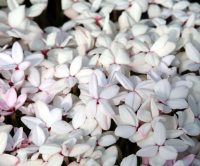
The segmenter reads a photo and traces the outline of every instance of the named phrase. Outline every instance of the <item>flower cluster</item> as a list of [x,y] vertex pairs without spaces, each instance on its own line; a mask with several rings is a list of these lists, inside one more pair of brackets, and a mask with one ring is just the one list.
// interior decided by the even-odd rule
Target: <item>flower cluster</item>
[[200,4],[185,0],[61,0],[63,14],[69,19],[60,27],[47,27],[43,29],[33,20],[47,8],[48,0],[30,0],[30,6],[26,6],[23,0],[0,0],[0,23],[0,157],[0,166],[59,166],[63,165],[76,166],[135,166],[139,165],[146,166],[200,166],[200,29]]

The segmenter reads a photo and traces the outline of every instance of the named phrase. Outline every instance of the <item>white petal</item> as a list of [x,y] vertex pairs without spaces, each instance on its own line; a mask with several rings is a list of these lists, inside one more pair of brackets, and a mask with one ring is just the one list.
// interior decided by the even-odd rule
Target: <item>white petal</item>
[[108,130],[110,128],[111,122],[111,118],[107,116],[103,113],[102,112],[102,111],[97,110],[96,117],[95,117],[100,127],[104,130]]
[[77,74],[80,70],[82,66],[82,56],[77,56],[72,62],[70,66],[70,74],[73,76]]
[[69,133],[70,132],[73,130],[73,127],[65,121],[59,121],[55,122],[55,123],[51,125],[51,133],[56,134],[60,134],[60,135]]
[[84,69],[80,70],[76,75],[77,80],[78,78],[79,83],[88,83],[91,76],[93,72],[93,70],[89,69]]
[[[1,139],[0,144],[0,154],[2,154],[4,151],[7,145],[8,135],[8,134],[4,132],[0,132],[0,141]],[[2,155],[0,155],[0,156],[1,156]]]
[[32,141],[35,145],[40,146],[45,142],[46,138],[44,131],[40,128],[42,127],[36,126],[35,126],[32,131],[31,134],[31,139]]
[[102,165],[105,166],[110,166],[115,164],[117,157],[118,152],[116,146],[112,146],[107,149],[106,150],[103,154],[102,159],[101,157]]
[[184,142],[183,140],[177,139],[170,139],[166,141],[165,144],[165,145],[174,147],[177,151],[178,152],[183,152],[187,150],[189,146],[189,145]]
[[96,100],[90,100],[86,105],[85,109],[86,115],[88,118],[94,118],[96,114],[97,107]]
[[37,118],[39,118],[45,122],[47,124],[49,124],[50,116],[49,108],[47,106],[44,102],[38,101],[33,105],[33,107]]
[[3,166],[12,166],[16,165],[19,161],[18,158],[12,155],[6,154],[1,154],[0,157],[0,165]]
[[176,159],[177,155],[177,153],[176,149],[171,146],[161,146],[159,149],[159,154],[163,159],[167,160],[171,160]]
[[12,57],[15,63],[18,64],[22,62],[23,60],[23,51],[21,45],[17,42],[15,42],[12,47]]
[[31,68],[30,71],[28,78],[28,80],[34,87],[38,87],[40,84],[40,75],[39,71],[35,68]]
[[200,127],[198,122],[196,120],[194,123],[190,123],[185,125],[184,128],[186,131],[188,135],[193,136],[198,136],[200,133]]
[[162,36],[156,40],[152,47],[151,46],[151,51],[153,51],[157,53],[158,52],[164,47],[168,40],[168,36],[167,35],[163,35],[165,36]]
[[129,107],[125,106],[121,105],[123,106],[119,106],[119,113],[121,120],[122,118],[123,123],[129,125],[136,126],[138,125],[138,121],[136,116],[135,114]]
[[182,86],[178,86],[180,87],[177,87],[173,89],[172,90],[170,94],[170,97],[168,98],[173,99],[177,99],[182,98],[183,99],[187,97],[189,91],[187,87]]
[[42,121],[38,118],[34,117],[24,116],[21,118],[21,120],[29,129],[33,129],[36,125],[40,125],[40,126],[44,125]]
[[98,144],[101,146],[106,147],[104,146],[109,146],[115,143],[116,143],[117,140],[116,137],[110,134],[106,135],[105,135],[101,137],[98,141]]
[[126,157],[124,157],[120,165],[121,166],[137,166],[137,157],[133,154],[131,155],[130,155]]
[[101,91],[100,96],[102,98],[107,99],[111,99],[117,95],[119,91],[119,87],[116,85],[112,85],[107,87],[106,87]]
[[167,103],[168,106],[173,109],[183,109],[188,107],[188,104],[185,99],[171,99],[173,100],[168,100]]
[[19,82],[19,84],[24,81],[25,76],[24,71],[20,70],[15,70],[17,71],[14,71],[11,77],[11,80],[16,86]]
[[116,78],[125,89],[132,91],[134,87],[133,86],[132,82],[125,76],[120,72],[116,72],[115,74]]
[[90,146],[87,144],[76,144],[76,146],[75,144],[69,154],[70,157],[75,157],[80,155],[84,153],[90,149]]
[[198,50],[191,44],[193,43],[187,43],[185,47],[187,57],[193,61],[197,63],[200,63],[200,54]]
[[158,150],[158,147],[156,146],[149,146],[145,147],[141,149],[138,151],[137,151],[136,155],[142,157],[153,157],[157,154]]
[[133,17],[136,22],[139,22],[141,18],[142,13],[142,9],[138,3],[139,2],[134,1],[133,0],[132,5],[129,9],[129,14]]
[[95,74],[92,74],[92,75],[89,82],[89,91],[92,96],[93,97],[97,99],[98,97],[98,85],[97,78]]
[[130,64],[130,61],[131,63],[128,53],[124,50],[126,49],[117,48],[119,49],[115,50],[116,51],[115,54],[115,62],[118,64],[126,65]]
[[10,26],[14,28],[15,27],[21,26],[20,25],[25,18],[25,6],[23,5],[21,6],[20,6],[17,8],[11,11],[8,16],[8,22]]
[[57,154],[53,155],[52,157],[50,157],[48,161],[48,165],[46,166],[58,166],[62,165],[64,158],[64,156],[59,154]]
[[58,121],[62,120],[62,109],[57,108],[53,108],[50,112],[50,118],[48,122],[49,127],[54,123]]
[[15,68],[14,61],[8,54],[0,53],[0,67],[4,69],[5,70],[4,66],[9,65],[11,65],[12,68],[12,65],[14,69]]
[[46,7],[47,6],[46,3],[37,3],[39,4],[35,4],[31,6],[31,7],[26,10],[26,13],[27,17],[34,17],[39,16]]
[[43,155],[53,155],[57,153],[61,152],[62,148],[61,150],[61,147],[55,144],[45,144],[39,147],[39,153]]
[[157,145],[163,145],[165,141],[166,137],[166,129],[164,125],[160,122],[156,122],[154,129],[154,133],[153,136],[155,141]]
[[115,113],[113,109],[108,101],[103,99],[100,99],[98,106],[97,104],[97,109],[102,112],[107,116],[111,118],[115,115]]
[[147,110],[143,109],[140,109],[137,111],[137,115],[138,119],[144,122],[151,122],[152,120],[151,112]]
[[131,126],[119,125],[121,126],[116,127],[115,131],[115,135],[120,137],[128,139],[126,138],[128,138],[134,134],[136,130],[136,128]]
[[114,58],[110,50],[106,49],[105,52],[104,50],[99,59],[99,63],[100,63],[105,66],[108,65],[115,63],[114,62]]
[[81,111],[76,112],[74,116],[73,115],[72,124],[75,129],[76,129],[82,126],[84,123],[86,119],[86,114],[85,116],[84,110],[79,110]]
[[126,104],[132,108],[133,108],[133,111],[137,111],[141,104],[142,100],[140,96],[135,92],[131,92],[127,94],[125,98],[125,104]]
[[166,79],[162,79],[164,80],[160,80],[155,86],[155,90],[154,88],[156,94],[160,99],[165,101],[166,100],[167,100],[170,94],[171,88],[171,86],[168,80]]
[[55,75],[54,73],[55,77],[60,78],[68,77],[69,75],[69,69],[67,65],[65,64],[60,65],[56,66],[55,71]]

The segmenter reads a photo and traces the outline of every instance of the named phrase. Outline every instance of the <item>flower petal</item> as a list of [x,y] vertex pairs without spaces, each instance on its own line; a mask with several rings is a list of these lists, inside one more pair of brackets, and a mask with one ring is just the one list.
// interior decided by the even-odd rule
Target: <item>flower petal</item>
[[166,139],[166,129],[164,125],[160,122],[156,122],[154,129],[154,132],[153,136],[156,144],[159,145],[163,145]]
[[160,99],[165,101],[166,100],[167,100],[170,94],[171,88],[171,86],[168,80],[166,79],[162,79],[164,80],[160,80],[155,86],[155,90],[154,88],[155,92],[155,93]]
[[137,151],[136,155],[142,157],[153,157],[157,154],[158,150],[158,147],[156,146],[149,146],[145,147],[141,149],[138,151]]
[[70,75],[74,76],[75,75],[79,72],[82,66],[82,56],[78,56],[75,58],[74,59],[71,64],[70,67]]
[[121,166],[137,166],[137,157],[133,154],[131,155],[130,155],[126,157],[124,157],[120,165]]
[[15,63],[18,64],[22,62],[23,60],[23,55],[24,57],[23,52],[21,45],[17,42],[15,42],[12,47],[12,57]]
[[[0,154],[1,154],[3,153],[6,148],[7,144],[8,136],[8,134],[4,132],[0,132],[0,141],[1,139],[0,144]],[[1,155],[0,155],[0,156],[1,156]]]
[[167,160],[171,160],[176,159],[177,155],[177,152],[175,148],[171,146],[161,146],[159,149],[159,154],[163,159]]

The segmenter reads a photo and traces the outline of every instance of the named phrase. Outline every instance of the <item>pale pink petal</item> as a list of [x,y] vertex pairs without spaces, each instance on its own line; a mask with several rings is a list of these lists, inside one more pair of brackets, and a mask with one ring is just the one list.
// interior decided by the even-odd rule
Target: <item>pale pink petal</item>
[[17,99],[17,94],[14,88],[10,88],[6,93],[5,98],[7,105],[11,108],[15,106]]
[[5,150],[7,145],[8,135],[8,134],[4,132],[0,132],[0,141],[1,139],[0,144],[0,157],[1,155]]
[[23,105],[27,98],[27,94],[20,94],[22,95],[18,96],[15,106],[15,109],[17,109]]

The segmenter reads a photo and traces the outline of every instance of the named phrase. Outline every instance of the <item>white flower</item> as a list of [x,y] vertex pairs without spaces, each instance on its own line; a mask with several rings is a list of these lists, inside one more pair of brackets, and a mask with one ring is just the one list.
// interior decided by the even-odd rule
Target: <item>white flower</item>
[[155,94],[158,99],[159,107],[159,109],[163,112],[167,112],[165,113],[171,112],[171,109],[180,109],[187,108],[188,106],[188,104],[186,100],[185,100],[188,94],[189,90],[190,89],[186,86],[182,85],[179,86],[177,83],[177,86],[173,87],[167,79],[163,79],[156,83],[155,88]]
[[86,103],[85,113],[88,118],[95,118],[102,129],[107,130],[110,128],[111,122],[111,118],[114,118],[115,112],[112,107],[110,101],[114,97],[116,96],[119,91],[119,87],[116,85],[110,85],[103,87],[100,89],[98,83],[99,85],[96,74],[92,74],[91,78],[89,82],[88,92],[85,93],[81,92],[81,99],[83,99]]

